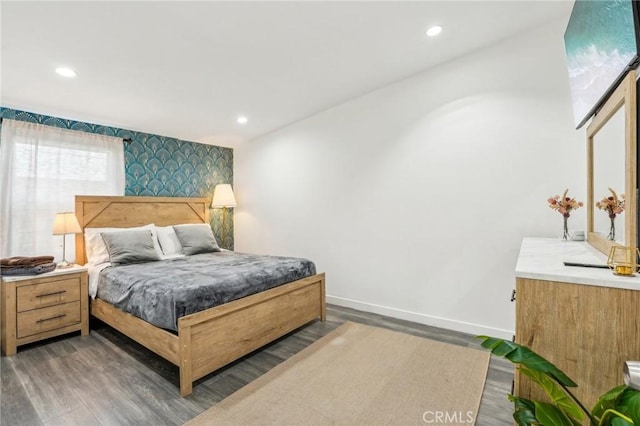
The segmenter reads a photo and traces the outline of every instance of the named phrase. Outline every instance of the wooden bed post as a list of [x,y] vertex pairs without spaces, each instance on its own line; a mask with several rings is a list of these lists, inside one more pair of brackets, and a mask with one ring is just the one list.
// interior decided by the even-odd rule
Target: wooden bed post
[[193,380],[192,369],[191,344],[191,326],[184,327],[180,327],[180,319],[179,321],[178,327],[179,333],[179,347],[180,363],[179,367],[180,385],[180,395],[184,397],[192,393]]

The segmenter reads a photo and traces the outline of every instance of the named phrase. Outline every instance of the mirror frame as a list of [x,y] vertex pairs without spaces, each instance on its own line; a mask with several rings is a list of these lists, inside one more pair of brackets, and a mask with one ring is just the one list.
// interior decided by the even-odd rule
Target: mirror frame
[[631,247],[637,247],[637,192],[636,188],[637,178],[637,137],[636,116],[637,112],[636,97],[636,71],[632,69],[620,83],[598,112],[594,116],[587,129],[587,242],[607,256],[612,246],[618,246],[622,244],[611,241],[601,234],[594,232],[594,208],[595,204],[594,191],[594,137],[621,107],[625,106],[625,213],[624,245]]

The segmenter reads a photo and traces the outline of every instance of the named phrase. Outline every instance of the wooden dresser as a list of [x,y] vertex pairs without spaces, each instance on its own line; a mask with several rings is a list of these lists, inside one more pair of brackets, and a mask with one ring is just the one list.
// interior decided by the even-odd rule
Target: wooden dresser
[[[556,365],[579,385],[574,394],[590,409],[601,394],[615,386],[623,384],[622,367],[625,360],[640,360],[640,277],[617,277],[608,269],[564,266],[563,261],[597,264],[606,264],[606,257],[585,242],[569,242],[558,239],[524,238],[516,268],[516,342],[532,349]],[[543,392],[535,385],[516,371],[515,380],[515,394],[526,398],[543,399]]]
[[1,309],[0,313],[2,353],[7,356],[14,355],[18,346],[75,331],[81,331],[82,336],[88,334],[88,275],[85,267],[75,266],[70,268],[60,269],[44,274],[28,276],[3,276],[1,280]]

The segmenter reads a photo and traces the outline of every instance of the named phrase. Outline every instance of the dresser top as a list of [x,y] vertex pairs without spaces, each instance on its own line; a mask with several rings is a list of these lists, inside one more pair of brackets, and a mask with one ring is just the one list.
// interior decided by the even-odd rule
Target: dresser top
[[50,272],[46,273],[30,275],[3,275],[1,278],[3,282],[12,282],[42,278],[52,277],[62,275],[87,271],[86,267],[78,265],[71,266],[73,267],[56,269]]
[[557,238],[524,238],[521,247],[515,271],[515,277],[533,279],[580,284],[636,290],[640,290],[640,274],[630,277],[617,276],[609,269],[605,269],[585,267],[565,266],[563,262],[606,265],[607,257],[586,242],[564,241]]

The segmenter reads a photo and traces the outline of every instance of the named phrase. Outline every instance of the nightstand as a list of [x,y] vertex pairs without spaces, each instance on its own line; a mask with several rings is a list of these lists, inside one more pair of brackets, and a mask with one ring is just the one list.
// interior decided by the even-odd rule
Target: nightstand
[[1,343],[2,353],[7,356],[14,355],[18,346],[75,331],[81,331],[81,335],[87,335],[89,331],[88,316],[88,273],[85,267],[76,265],[65,269],[57,269],[51,272],[38,275],[20,276],[1,276],[1,298],[0,303]]

